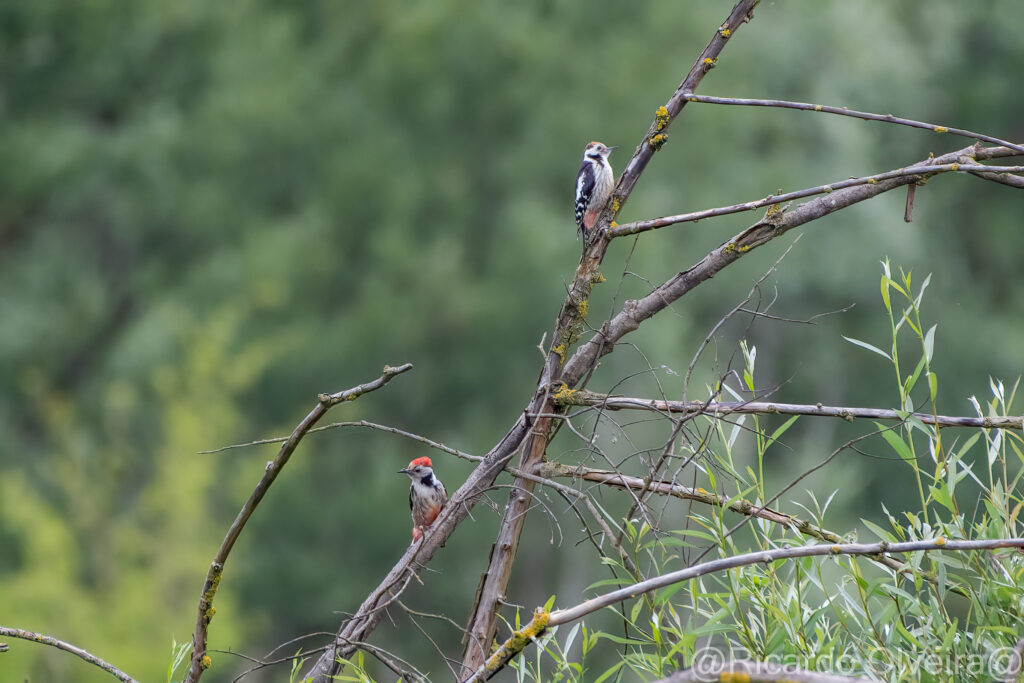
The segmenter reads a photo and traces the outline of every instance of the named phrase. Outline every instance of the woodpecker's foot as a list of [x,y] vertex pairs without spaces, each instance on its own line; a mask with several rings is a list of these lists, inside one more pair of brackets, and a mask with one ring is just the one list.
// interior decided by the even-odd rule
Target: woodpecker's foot
[[413,527],[412,532],[413,544],[420,540],[423,536],[423,531],[418,527]]

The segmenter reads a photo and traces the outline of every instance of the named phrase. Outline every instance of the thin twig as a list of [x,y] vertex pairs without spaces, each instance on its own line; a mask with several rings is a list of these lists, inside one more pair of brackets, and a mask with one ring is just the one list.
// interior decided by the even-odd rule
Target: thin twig
[[786,108],[847,116],[866,120],[890,123],[928,130],[938,133],[955,135],[1006,147],[1024,153],[1024,147],[998,138],[958,128],[917,121],[888,114],[877,114],[852,110],[847,108],[809,103],[767,99],[731,98],[688,94],[687,99],[691,102],[738,106]]
[[[113,665],[76,646],[53,637],[21,629],[0,626],[0,636],[4,636],[26,640],[53,647],[74,654],[85,661],[98,667],[109,673],[123,683],[137,683],[136,680]],[[2,651],[6,651],[7,645],[2,643],[3,647]]]
[[721,401],[670,401],[634,397],[612,396],[579,390],[569,398],[572,405],[595,406],[608,410],[649,410],[673,416],[699,414],[715,417],[733,414],[763,414],[796,415],[840,418],[851,422],[858,418],[904,422],[911,418],[926,424],[947,427],[960,427],[1024,430],[1024,418],[1009,416],[976,417],[936,415],[929,413],[911,413],[895,410],[857,407],[829,406],[821,404],[798,404],[756,401],[745,402]]
[[672,572],[606,593],[569,608],[552,612],[547,627],[558,626],[575,620],[620,601],[683,581],[726,570],[754,564],[773,562],[777,560],[821,556],[865,556],[892,553],[906,553],[918,551],[958,551],[991,550],[1003,548],[1024,548],[1024,538],[968,540],[950,540],[941,538],[893,543],[885,542],[866,544],[861,543],[827,544],[800,546],[753,552],[714,560]]
[[410,362],[397,367],[385,366],[380,377],[374,380],[337,393],[318,395],[318,404],[299,424],[281,447],[275,459],[268,463],[264,474],[254,490],[239,512],[218,549],[208,571],[199,600],[197,619],[193,636],[191,664],[186,682],[195,683],[212,662],[206,652],[208,627],[215,613],[213,600],[221,579],[224,565],[234,545],[249,519],[305,435],[329,408],[340,403],[354,400],[360,396],[383,387],[394,377],[413,368]]
[[952,162],[941,164],[930,164],[923,162],[910,166],[872,175],[841,180],[809,188],[776,195],[769,195],[761,199],[727,206],[617,225],[609,230],[609,235],[613,238],[636,234],[677,224],[754,210],[812,196],[830,193],[838,190],[865,185],[874,185],[886,181],[903,178],[925,179],[936,174],[952,172],[963,172],[999,182],[1009,179],[1005,184],[1013,184],[1012,179],[1024,180],[1024,178],[1007,174],[1024,172],[1024,166],[989,166],[982,164]]
[[[637,477],[624,475],[616,471],[598,470],[579,466],[575,467],[552,461],[546,461],[539,472],[544,477],[569,477],[621,489],[645,490],[657,495],[668,496],[716,507],[723,507],[746,517],[756,517],[794,530],[800,533],[826,542],[837,543],[842,542],[842,536],[795,516],[778,511],[766,506],[758,506],[746,500],[739,500],[699,488],[690,487],[669,481],[651,481]],[[907,567],[892,558],[874,558],[894,571],[905,572]]]

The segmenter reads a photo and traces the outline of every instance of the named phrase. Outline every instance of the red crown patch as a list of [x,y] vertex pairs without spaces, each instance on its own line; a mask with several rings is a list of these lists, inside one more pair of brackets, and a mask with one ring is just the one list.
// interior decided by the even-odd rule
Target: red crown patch
[[423,466],[432,468],[432,463],[429,457],[424,456],[417,458],[410,462],[409,467]]

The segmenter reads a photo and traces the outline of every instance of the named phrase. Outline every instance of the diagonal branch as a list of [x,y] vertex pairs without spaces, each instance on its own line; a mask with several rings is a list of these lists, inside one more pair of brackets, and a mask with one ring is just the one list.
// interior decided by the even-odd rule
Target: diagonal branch
[[[697,502],[716,507],[722,507],[747,517],[756,517],[794,530],[805,535],[830,543],[839,543],[843,540],[839,535],[795,516],[783,513],[768,507],[755,505],[746,500],[738,500],[699,488],[694,488],[667,481],[649,480],[612,471],[570,466],[559,462],[547,461],[540,467],[539,474],[543,477],[567,477],[584,480],[619,489],[630,489]],[[901,573],[907,573],[908,569],[902,562],[880,555],[872,558],[892,570]]]
[[553,612],[548,623],[549,627],[567,623],[624,600],[683,581],[726,570],[754,564],[773,562],[780,559],[790,559],[806,557],[843,555],[860,556],[894,553],[902,554],[919,551],[958,551],[991,550],[1006,548],[1024,548],[1024,538],[968,540],[948,540],[943,537],[933,539],[899,542],[826,544],[790,547],[749,553],[713,560],[672,572],[608,592],[570,608]]
[[[0,626],[0,636],[13,637],[51,646],[75,655],[83,660],[100,668],[109,673],[123,683],[138,683],[135,679],[111,664],[74,645],[50,636],[20,629]],[[7,644],[0,644],[0,652],[7,650]]]
[[596,406],[606,410],[648,410],[671,415],[687,415],[700,414],[717,417],[733,414],[772,414],[817,416],[839,418],[849,421],[859,418],[878,420],[905,421],[910,418],[941,427],[966,427],[1022,430],[1023,417],[1001,416],[977,417],[934,415],[927,413],[911,413],[895,410],[855,407],[827,406],[820,404],[796,404],[758,401],[738,402],[671,401],[665,400],[605,395],[581,390],[569,393],[565,400],[567,405]]
[[[686,103],[684,94],[693,92],[718,57],[728,40],[742,24],[749,20],[757,0],[739,0],[722,26],[718,29],[672,97],[657,112],[654,120],[619,180],[609,203],[599,217],[592,234],[587,236],[587,244],[565,303],[560,311],[552,341],[539,382],[539,391],[531,405],[530,415],[543,415],[556,412],[547,388],[560,376],[565,357],[581,331],[587,308],[587,300],[594,284],[602,280],[598,270],[608,247],[607,227],[614,216],[618,214],[653,155],[667,141],[667,129]],[[497,628],[497,612],[509,581],[529,503],[528,493],[532,491],[535,482],[518,477],[511,494],[468,622],[465,648],[463,654],[463,676],[467,675],[482,664]],[[526,442],[519,468],[530,473],[543,458],[554,424],[550,417],[538,417]]]
[[566,624],[622,601],[662,588],[710,574],[761,563],[771,563],[781,559],[829,556],[858,556],[925,551],[956,551],[993,550],[1003,548],[1024,548],[1024,538],[969,540],[950,540],[940,537],[935,539],[894,543],[884,542],[865,544],[856,543],[797,546],[748,553],[717,559],[668,573],[608,592],[569,608],[550,612],[538,609],[531,621],[500,647],[498,653],[465,679],[463,683],[473,683],[490,679],[530,642],[552,627]]
[[[573,387],[588,374],[601,356],[608,354],[622,337],[638,328],[645,321],[749,252],[794,228],[894,189],[922,179],[926,172],[922,171],[922,175],[908,175],[876,183],[845,188],[814,199],[789,210],[771,213],[711,252],[696,264],[665,282],[648,295],[639,299],[627,301],[620,312],[605,322],[593,337],[579,347],[565,366],[561,379],[568,387]],[[963,156],[978,159],[1016,155],[1015,151],[1006,147],[984,148],[969,147],[911,165],[914,167],[924,167],[953,163]]]
[[318,683],[329,683],[339,671],[338,657],[348,657],[356,648],[352,643],[365,642],[380,621],[387,606],[398,598],[415,573],[426,565],[455,529],[467,516],[481,494],[489,488],[519,448],[529,431],[528,422],[524,414],[483,459],[481,463],[452,495],[421,541],[410,546],[378,586],[366,597],[356,613],[342,624],[334,641],[313,665],[303,679]]
[[380,377],[374,380],[334,394],[319,394],[317,405],[299,424],[281,447],[275,459],[268,464],[265,473],[231,525],[210,566],[201,593],[192,645],[192,654],[187,683],[196,683],[211,663],[207,650],[208,627],[215,613],[213,600],[218,587],[226,560],[247,522],[305,435],[327,411],[331,407],[340,403],[354,400],[360,396],[383,387],[394,377],[413,368],[410,362],[397,367],[385,366]]

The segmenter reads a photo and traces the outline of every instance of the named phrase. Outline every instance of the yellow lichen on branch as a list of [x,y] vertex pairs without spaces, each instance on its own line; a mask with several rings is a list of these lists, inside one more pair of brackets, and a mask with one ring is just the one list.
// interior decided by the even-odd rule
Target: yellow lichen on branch
[[206,624],[209,624],[216,612],[215,608],[212,603],[221,579],[223,569],[223,565],[219,563],[212,563],[210,573],[208,580],[209,586],[204,592],[202,597],[203,607],[203,617]]
[[661,131],[670,123],[670,115],[668,109],[663,105],[656,110],[655,123],[656,121],[656,130]]
[[721,683],[750,683],[750,675],[744,672],[721,672],[719,675],[719,679]]
[[563,382],[560,388],[552,397],[552,401],[554,405],[558,406],[581,405],[576,397],[577,390],[571,389]]
[[497,671],[526,647],[527,644],[545,631],[551,614],[542,608],[537,608],[534,613],[533,619],[521,629],[513,632],[512,636],[499,646],[484,665],[484,676],[474,676],[473,680],[487,679],[486,674]]

